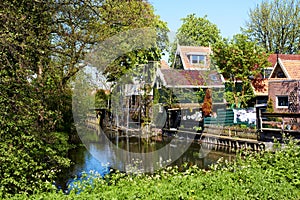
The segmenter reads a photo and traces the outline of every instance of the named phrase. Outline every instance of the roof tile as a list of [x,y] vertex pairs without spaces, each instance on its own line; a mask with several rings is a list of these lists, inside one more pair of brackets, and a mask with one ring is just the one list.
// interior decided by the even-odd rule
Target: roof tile
[[202,70],[185,70],[165,69],[161,69],[161,71],[168,86],[196,86],[194,87],[203,86],[210,86],[223,85],[222,79],[220,74],[216,71]]
[[300,79],[300,60],[282,60],[281,58],[282,62],[282,63],[286,69],[291,79]]
[[[290,54],[278,54],[278,58],[279,58],[283,60],[300,60],[300,55],[296,54],[298,55]],[[274,67],[275,63],[276,65],[277,59],[277,54],[270,54],[269,59],[268,57],[268,61],[272,63],[272,66],[270,67]]]

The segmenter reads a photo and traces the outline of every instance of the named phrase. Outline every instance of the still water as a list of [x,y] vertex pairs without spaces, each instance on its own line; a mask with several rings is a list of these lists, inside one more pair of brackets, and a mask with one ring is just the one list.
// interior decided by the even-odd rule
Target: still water
[[[185,163],[192,165],[196,165],[201,168],[206,169],[212,164],[216,163],[221,158],[231,161],[235,158],[235,153],[231,149],[219,147],[215,145],[200,142],[189,138],[169,136],[142,137],[115,136],[117,135],[100,134],[101,130],[94,126],[86,128],[86,126],[79,131],[79,135],[84,145],[69,152],[69,156],[74,164],[68,170],[64,172],[56,183],[57,186],[65,191],[68,191],[68,187],[72,187],[75,178],[80,179],[83,173],[91,174],[96,172],[103,176],[109,173],[111,169],[117,168],[119,170],[128,172],[128,163],[132,164],[135,170],[143,169],[143,172],[154,172],[161,167],[168,166],[180,166]],[[160,155],[153,154],[151,158],[145,157],[141,158],[142,162],[136,164],[131,156],[128,152],[135,154],[145,154],[153,152]],[[117,149],[121,149],[126,151],[120,153]]]

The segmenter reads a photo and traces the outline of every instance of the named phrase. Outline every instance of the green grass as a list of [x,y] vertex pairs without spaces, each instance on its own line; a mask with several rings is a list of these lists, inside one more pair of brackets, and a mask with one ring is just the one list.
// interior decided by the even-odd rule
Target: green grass
[[21,195],[13,197],[12,199],[282,199],[300,199],[300,147],[291,142],[285,148],[281,148],[275,152],[263,152],[254,154],[249,152],[240,153],[236,161],[232,163],[222,162],[212,166],[210,171],[205,171],[194,166],[188,166],[181,172],[175,167],[165,169],[151,175],[128,175],[121,173],[114,173],[104,178],[99,177],[92,180],[87,180],[84,182],[77,182],[77,189],[72,190],[69,195],[55,192],[39,193],[32,195]]

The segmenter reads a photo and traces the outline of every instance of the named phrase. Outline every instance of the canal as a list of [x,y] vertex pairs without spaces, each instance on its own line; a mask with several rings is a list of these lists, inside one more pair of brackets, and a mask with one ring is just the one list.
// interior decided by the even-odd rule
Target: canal
[[[182,144],[188,144],[188,146],[180,155],[166,159],[160,160],[160,166],[179,166],[179,170],[182,164],[195,165],[203,169],[208,169],[210,165],[216,163],[221,158],[231,161],[235,158],[235,152],[228,148],[223,147],[192,140],[187,141],[187,138],[170,136],[157,136],[149,138],[147,137],[137,137],[117,136],[114,134],[99,134],[100,132],[99,128],[95,126],[91,126],[87,128],[85,127],[78,132],[84,145],[75,149],[70,150],[69,157],[74,164],[69,169],[64,171],[56,182],[56,186],[66,192],[68,192],[68,188],[72,186],[75,179],[81,179],[84,172],[85,174],[90,175],[94,173],[98,173],[103,176],[109,173],[111,168],[115,168],[116,164],[111,163],[116,163],[118,164],[117,168],[122,169],[127,162],[122,159],[116,159],[116,152],[114,152],[115,147],[134,153],[144,153],[155,152],[169,146],[168,152],[172,152],[176,149],[183,149]],[[111,142],[107,142],[106,138],[109,138]],[[144,162],[153,162],[151,159]],[[125,158],[122,153],[122,158]],[[155,170],[156,168],[150,168]]]

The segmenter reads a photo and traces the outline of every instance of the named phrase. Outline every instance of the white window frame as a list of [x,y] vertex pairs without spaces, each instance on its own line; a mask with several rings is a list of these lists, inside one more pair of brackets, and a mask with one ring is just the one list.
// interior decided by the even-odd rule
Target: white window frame
[[[197,53],[190,53],[188,54],[187,54],[189,58],[190,62],[190,64],[195,65],[200,64],[200,56],[203,56],[204,57],[203,61],[204,61],[203,65],[205,66],[206,64],[207,54]],[[197,56],[197,63],[193,63],[193,59],[192,58],[193,56]]]
[[[269,67],[268,67],[264,69],[263,72],[264,78],[268,78],[272,75],[273,68]],[[267,70],[271,71],[270,72],[269,76],[267,77],[266,74]]]
[[[276,97],[276,108],[288,108],[289,105],[289,98],[288,95],[279,95],[277,96]],[[282,98],[285,97],[287,98],[287,103],[288,105],[286,106],[281,106],[280,107],[278,98]]]

